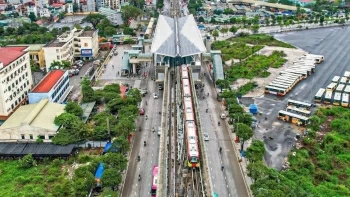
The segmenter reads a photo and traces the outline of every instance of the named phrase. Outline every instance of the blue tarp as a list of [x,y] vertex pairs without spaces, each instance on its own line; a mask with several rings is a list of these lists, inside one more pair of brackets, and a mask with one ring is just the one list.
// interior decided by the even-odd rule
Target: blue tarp
[[104,164],[103,163],[99,163],[98,167],[95,174],[95,178],[97,179],[101,179],[102,176],[104,171]]
[[249,109],[250,113],[255,114],[259,113],[258,112],[258,108],[256,104],[250,104]]
[[112,145],[113,144],[109,142],[105,145],[104,149],[103,153],[109,152],[108,151]]

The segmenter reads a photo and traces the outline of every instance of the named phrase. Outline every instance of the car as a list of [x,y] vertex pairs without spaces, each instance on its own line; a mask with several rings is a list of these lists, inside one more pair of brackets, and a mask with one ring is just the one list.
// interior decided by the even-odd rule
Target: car
[[158,99],[158,95],[155,93],[153,93],[153,97],[154,99]]
[[145,96],[147,93],[147,89],[140,89],[140,92],[142,96]]
[[158,131],[157,132],[158,136],[160,136],[162,132],[162,131],[161,127],[158,127]]
[[158,88],[159,90],[163,90],[163,85],[159,85]]
[[144,107],[143,109],[142,106],[139,110],[139,114],[142,115],[146,114],[145,113]]
[[203,137],[205,141],[209,141],[209,135],[207,133],[203,133]]

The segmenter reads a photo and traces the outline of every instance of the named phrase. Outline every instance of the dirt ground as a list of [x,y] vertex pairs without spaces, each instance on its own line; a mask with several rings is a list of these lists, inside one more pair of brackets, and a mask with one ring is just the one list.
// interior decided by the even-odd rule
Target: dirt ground
[[269,77],[265,78],[254,78],[253,80],[247,79],[239,79],[232,84],[232,88],[236,89],[237,88],[251,81],[256,81],[258,85],[259,86],[247,94],[243,96],[248,97],[256,97],[260,96],[264,94],[264,87],[267,85],[277,77],[281,71],[285,70],[288,67],[296,60],[300,57],[306,52],[301,49],[292,49],[288,48],[278,47],[265,46],[265,47],[261,49],[258,53],[259,54],[268,56],[268,55],[272,54],[272,52],[276,50],[280,51],[284,51],[287,56],[288,57],[284,57],[288,60],[287,61],[284,65],[277,69],[273,68],[269,68],[267,71],[271,73]]

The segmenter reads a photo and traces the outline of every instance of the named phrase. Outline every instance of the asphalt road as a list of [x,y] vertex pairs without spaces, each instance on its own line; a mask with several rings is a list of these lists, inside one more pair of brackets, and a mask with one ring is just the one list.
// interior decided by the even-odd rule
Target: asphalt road
[[[209,77],[207,68],[203,67],[204,71],[206,74],[202,81],[205,85],[203,93],[205,94],[209,93],[209,97],[203,99],[203,95],[198,94],[199,98],[200,109],[199,109],[201,116],[202,131],[209,134],[209,141],[204,142],[208,158],[211,182],[212,180],[213,192],[219,193],[219,196],[231,196],[244,197],[248,196],[244,182],[244,178],[241,173],[238,161],[226,126],[219,116],[222,111],[219,103],[216,99],[215,89]],[[222,147],[222,153],[219,155],[219,147]],[[224,171],[221,171],[222,164],[224,167]],[[208,113],[206,113],[205,109],[208,109]],[[221,126],[217,126],[219,121]]]
[[[313,98],[319,88],[325,88],[331,81],[334,76],[342,76],[346,70],[350,70],[350,57],[346,54],[350,48],[348,36],[350,29],[346,27],[342,28],[336,28],[316,29],[312,30],[279,34],[274,35],[276,38],[291,44],[308,52],[314,54],[325,55],[325,61],[317,66],[315,73],[297,84],[291,92],[282,98],[271,95],[267,95],[254,99],[263,115],[256,118],[260,121],[259,127],[255,131],[255,137],[263,141],[263,136],[269,137],[273,137],[273,140],[265,139],[267,151],[265,158],[266,162],[269,166],[280,170],[285,158],[295,142],[295,132],[303,132],[302,128],[277,120],[277,115],[278,111],[286,108],[287,100],[292,99],[307,102],[313,102]],[[267,122],[263,117],[267,117]]]

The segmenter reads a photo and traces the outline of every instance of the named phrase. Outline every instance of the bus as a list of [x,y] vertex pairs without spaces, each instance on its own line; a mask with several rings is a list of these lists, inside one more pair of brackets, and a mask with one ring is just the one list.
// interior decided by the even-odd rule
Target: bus
[[326,90],[329,91],[334,91],[335,88],[336,90],[337,84],[333,82],[327,86]]
[[277,83],[290,84],[290,86],[294,87],[295,86],[297,82],[295,80],[281,79],[277,79],[277,78],[273,80],[272,83]]
[[316,94],[314,98],[314,101],[320,103],[322,100],[324,94],[326,90],[324,88],[320,88]]
[[336,89],[336,92],[343,92],[345,85],[343,84],[339,84]]
[[302,74],[293,73],[289,72],[281,71],[280,74],[282,76],[287,76],[294,77],[299,78],[297,77],[302,77]]
[[306,66],[291,66],[293,67],[289,67],[289,69],[298,70],[305,70],[311,73],[314,73],[315,72],[315,68],[310,67]]
[[300,74],[302,77],[304,79],[308,77],[308,73],[305,71],[290,70],[288,70],[280,72],[283,74]]
[[290,66],[291,67],[310,67],[314,69],[317,67],[313,64],[309,63],[297,63]]
[[344,77],[346,77],[349,81],[350,79],[350,71],[345,71],[344,73]]
[[344,92],[350,94],[350,85],[347,85],[344,90]]
[[340,81],[338,82],[341,84],[342,84],[346,85],[348,81],[349,80],[345,77],[341,77]]
[[151,194],[152,197],[156,197],[157,192],[158,176],[158,165],[154,165],[152,171],[152,179]]
[[280,73],[280,75],[278,77],[288,78],[293,79],[299,81],[303,79],[303,76],[299,74],[287,73]]
[[342,99],[341,106],[344,107],[348,107],[349,105],[349,94],[347,93],[343,93],[342,95]]
[[303,74],[303,77],[305,74],[306,77],[312,74],[311,72],[303,69],[286,69],[285,71],[299,74]]
[[301,115],[307,117],[309,117],[311,115],[311,111],[299,108],[292,106],[288,106],[286,109],[287,112],[289,112]]
[[281,109],[278,113],[278,118],[284,121],[290,122],[299,126],[304,126],[308,124],[309,120],[307,117],[296,114],[282,110]]
[[311,103],[301,102],[303,101],[298,101],[290,99],[288,100],[288,104],[286,105],[290,106],[294,106],[296,107],[309,109],[313,106],[312,105]]
[[281,88],[270,86],[265,86],[265,94],[269,94],[268,93],[280,96],[284,96],[287,92],[287,90],[283,88]]
[[325,97],[324,100],[324,104],[330,104],[332,101],[332,96],[333,92],[331,91],[326,91]]
[[300,80],[303,78],[294,76],[286,75],[279,75],[276,79],[291,80],[295,81],[296,83],[300,81]]
[[320,55],[310,54],[305,54],[306,58],[308,58],[313,59],[317,64],[318,62],[318,64],[323,62],[324,60],[324,56]]
[[286,84],[276,83],[270,83],[269,86],[271,86],[281,88],[286,89],[287,93],[288,92],[291,90],[291,86]]
[[334,76],[332,80],[332,82],[337,83],[339,82],[340,78],[340,76]]
[[334,96],[333,103],[333,105],[337,106],[341,104],[341,98],[342,100],[341,95],[341,93],[340,92],[336,92]]

